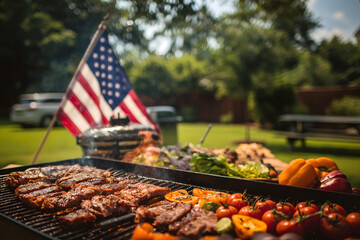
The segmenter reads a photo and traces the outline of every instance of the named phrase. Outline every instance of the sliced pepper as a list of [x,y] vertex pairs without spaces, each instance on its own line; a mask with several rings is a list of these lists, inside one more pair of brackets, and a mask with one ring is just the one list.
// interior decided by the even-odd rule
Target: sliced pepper
[[309,187],[311,188],[315,186],[318,181],[318,176],[313,166],[307,163],[307,161],[301,158],[291,161],[289,164],[279,175],[278,180],[280,184],[295,186],[302,187]]
[[181,240],[177,237],[173,236],[168,233],[157,233],[153,232],[155,231],[152,225],[148,223],[143,223],[143,224],[136,227],[133,233],[131,240]]
[[186,190],[182,189],[175,191],[169,193],[165,195],[165,199],[166,199],[173,202],[190,203],[193,205],[197,204],[199,200],[199,197],[190,195],[189,194]]
[[200,206],[201,206],[206,202],[214,202],[220,205],[226,204],[228,196],[230,196],[230,194],[223,192],[209,190],[205,190],[197,188],[194,188],[193,191],[193,195],[198,197]]
[[236,214],[232,216],[232,221],[235,227],[235,232],[239,238],[243,239],[247,239],[252,237],[256,232],[265,232],[267,231],[267,227],[266,223],[258,219],[247,216]]

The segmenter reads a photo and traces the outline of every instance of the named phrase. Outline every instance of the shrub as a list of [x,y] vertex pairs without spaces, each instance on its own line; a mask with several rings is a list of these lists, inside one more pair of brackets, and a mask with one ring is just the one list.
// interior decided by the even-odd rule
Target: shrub
[[220,122],[223,123],[233,123],[234,119],[233,113],[229,112],[231,113],[227,113],[220,116]]
[[334,115],[353,116],[360,116],[360,98],[358,97],[350,96],[346,96],[341,99],[336,100],[335,99],[327,109],[325,114],[329,115]]
[[183,118],[185,122],[195,122],[196,120],[196,112],[194,108],[195,107],[189,106],[187,106],[180,109],[180,114]]

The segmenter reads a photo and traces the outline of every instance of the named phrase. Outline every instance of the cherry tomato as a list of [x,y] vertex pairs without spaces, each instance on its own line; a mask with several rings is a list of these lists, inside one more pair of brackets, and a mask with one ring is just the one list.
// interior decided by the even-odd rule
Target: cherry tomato
[[245,206],[239,210],[238,214],[241,215],[249,216],[257,219],[261,220],[262,216],[262,214],[261,210],[252,206]]
[[235,207],[231,206],[226,207],[224,206],[220,206],[216,211],[217,218],[220,219],[226,217],[231,218],[231,216],[238,213],[238,211]]
[[300,209],[304,207],[311,207],[315,209],[317,211],[319,211],[319,207],[316,205],[308,201],[306,201],[298,203],[295,207],[296,210]]
[[276,204],[276,208],[275,209],[280,212],[281,212],[290,217],[292,217],[295,211],[295,207],[290,203],[286,202],[280,202]]
[[273,209],[274,210],[269,210],[264,213],[261,219],[262,221],[266,223],[267,227],[267,232],[274,234],[276,234],[276,227],[277,225],[283,218],[280,213]]
[[276,229],[277,234],[280,235],[287,233],[295,233],[300,235],[303,236],[304,232],[303,228],[301,224],[296,224],[296,222],[293,218],[292,220],[282,220],[277,224]]
[[360,195],[360,189],[356,188],[352,188],[352,192],[353,194],[357,194]]
[[347,214],[346,210],[341,206],[337,204],[333,203],[328,203],[324,205],[322,209],[324,214],[329,215],[331,213],[337,213],[345,217]]
[[344,218],[349,225],[352,233],[357,236],[360,236],[360,213],[354,212],[350,213]]
[[262,214],[269,210],[274,209],[276,204],[275,203],[275,202],[269,199],[268,200],[262,201],[263,200],[258,200],[255,204],[255,208],[259,208],[262,213]]
[[238,210],[245,206],[248,206],[249,204],[247,197],[243,194],[239,193],[235,193],[231,195],[227,198],[227,204],[234,207]]
[[320,223],[320,230],[322,235],[324,239],[335,240],[345,239],[346,237],[350,236],[351,231],[349,226],[345,220],[345,217],[340,214],[336,213],[331,213],[325,217],[321,218]]
[[276,208],[276,204],[273,200],[269,199],[265,200],[265,202],[266,202],[268,206],[270,206],[271,209],[275,209]]
[[320,215],[315,213],[319,212],[317,211],[312,207],[308,206],[309,207],[304,207],[299,209],[293,214],[294,219],[301,221],[299,223],[302,225],[305,233],[312,233],[317,231],[319,227],[320,223]]

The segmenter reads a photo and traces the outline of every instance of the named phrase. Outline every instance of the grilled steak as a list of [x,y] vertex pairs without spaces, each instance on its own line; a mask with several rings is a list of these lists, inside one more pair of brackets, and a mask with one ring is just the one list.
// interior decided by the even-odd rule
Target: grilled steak
[[193,217],[191,220],[186,223],[183,221],[180,222],[181,226],[180,230],[177,233],[177,235],[183,238],[190,239],[198,239],[205,234],[212,234],[216,233],[216,226],[217,218],[215,213],[210,211],[205,211],[203,208],[202,210],[194,208],[193,212],[192,210]]
[[24,184],[36,182],[51,182],[51,179],[50,179],[39,170],[41,169],[31,169],[31,170],[20,172],[11,172],[5,180],[5,183],[11,188],[15,188],[22,184]]
[[175,207],[169,210],[168,210],[156,217],[154,223],[152,224],[160,229],[167,230],[169,224],[170,224],[178,220],[191,210],[192,206],[192,204],[188,203],[177,203]]
[[91,188],[87,187],[85,187],[77,186],[64,194],[45,199],[42,204],[41,208],[46,211],[59,211],[75,207],[79,207],[82,200],[85,200],[90,198],[96,194],[98,192]]
[[96,195],[98,196],[94,196],[91,200],[86,200],[82,202],[81,207],[88,210],[96,216],[98,217],[105,218],[111,216],[116,216],[128,212],[129,207],[126,201],[122,199],[115,195],[110,195],[104,196]]
[[82,166],[76,164],[72,166],[58,165],[60,166],[51,166],[39,168],[32,168],[25,171],[17,172],[11,172],[5,180],[5,182],[10,188],[15,188],[22,184],[37,182],[48,182],[52,183],[59,179],[69,176],[74,176],[80,174],[85,174],[93,176],[103,177],[111,177],[112,175],[110,171],[94,168],[96,167]]
[[81,209],[76,211],[75,211],[68,214],[64,216],[60,216],[59,219],[61,226],[66,229],[73,229],[81,225],[84,225],[95,222],[96,218],[96,216],[92,214],[89,210],[85,209]]
[[157,216],[158,216],[166,211],[171,209],[175,207],[176,203],[175,202],[171,202],[167,200],[164,200],[159,202],[152,204],[148,206],[141,206],[136,209],[135,217],[134,221],[138,223],[141,223],[146,221],[151,222],[153,222]]
[[176,233],[180,230],[180,228],[191,221],[203,216],[206,216],[208,211],[201,207],[195,207],[191,209],[191,211],[180,220],[172,223],[169,226],[169,232]]
[[121,197],[122,198],[130,202],[133,207],[138,207],[141,202],[145,202],[150,199],[157,197],[164,196],[171,191],[171,189],[167,187],[159,187],[152,184],[142,183],[135,183],[120,191],[115,193],[116,195],[120,195]]
[[47,188],[41,190],[26,194],[22,194],[18,196],[20,200],[26,204],[36,208],[41,208],[44,201],[50,198],[65,194],[67,192],[63,191],[53,191],[55,192],[49,191],[52,188]]
[[28,193],[39,190],[46,188],[53,187],[51,186],[56,186],[56,185],[45,182],[37,182],[33,183],[25,184],[18,186],[15,190],[15,195],[25,194]]

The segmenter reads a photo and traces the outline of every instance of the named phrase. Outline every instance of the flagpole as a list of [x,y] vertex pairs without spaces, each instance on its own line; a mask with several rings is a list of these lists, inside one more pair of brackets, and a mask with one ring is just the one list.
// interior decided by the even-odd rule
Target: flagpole
[[[72,87],[75,83],[80,70],[83,66],[89,57],[90,52],[92,51],[94,47],[101,35],[106,29],[106,23],[110,16],[110,15],[111,14],[107,13],[100,24],[85,52],[69,84],[67,89],[71,89]],[[57,119],[58,111],[64,106],[66,99],[66,95],[64,95],[57,110],[53,116],[52,120],[48,127],[44,137],[43,138],[31,162],[31,165],[35,164],[35,163],[40,152],[47,138]]]

